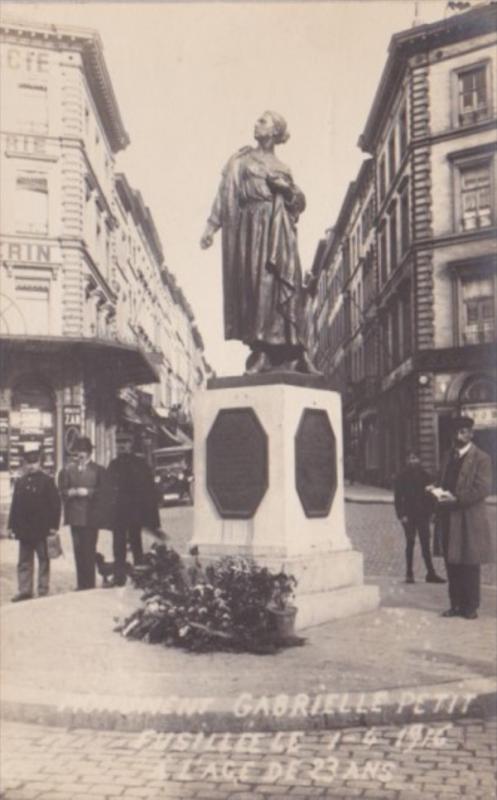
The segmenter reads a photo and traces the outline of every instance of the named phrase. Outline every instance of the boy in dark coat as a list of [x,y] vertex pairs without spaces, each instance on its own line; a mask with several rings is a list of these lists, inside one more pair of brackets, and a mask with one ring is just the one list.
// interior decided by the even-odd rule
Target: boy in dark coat
[[395,508],[397,515],[403,526],[406,539],[406,583],[414,583],[413,566],[413,559],[416,536],[418,532],[424,562],[427,570],[426,581],[432,583],[442,583],[446,581],[436,574],[432,560],[430,548],[430,517],[432,513],[432,501],[425,489],[430,482],[429,474],[422,468],[419,458],[416,453],[412,452],[408,456],[406,468],[397,477],[394,494]]
[[113,488],[113,522],[114,584],[123,585],[126,581],[126,559],[127,543],[129,543],[135,566],[143,562],[142,532],[143,526],[155,532],[160,529],[160,523],[157,494],[152,473],[143,456],[138,454],[139,443],[130,439],[123,443],[123,450],[108,466],[108,480]]
[[98,502],[105,472],[104,468],[90,460],[93,448],[90,438],[82,436],[75,441],[76,463],[71,463],[61,470],[59,477],[59,486],[64,503],[65,521],[71,528],[76,569],[78,590],[94,588],[96,580],[95,563],[96,547],[100,522],[98,511]]
[[25,474],[16,481],[8,522],[9,534],[19,540],[18,579],[18,592],[12,599],[12,603],[33,598],[34,556],[36,552],[38,562],[38,596],[48,595],[49,589],[49,560],[47,548],[47,537],[58,530],[60,523],[61,506],[59,494],[52,478],[41,470],[41,454],[38,449],[25,454]]

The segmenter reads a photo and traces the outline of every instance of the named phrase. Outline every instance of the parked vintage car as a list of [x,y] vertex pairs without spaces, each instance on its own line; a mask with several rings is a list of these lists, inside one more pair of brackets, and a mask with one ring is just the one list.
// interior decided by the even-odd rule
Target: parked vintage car
[[186,446],[177,446],[179,447],[162,448],[154,451],[153,456],[154,479],[160,505],[175,505],[184,503],[193,504],[193,476],[191,467],[192,459],[192,449]]

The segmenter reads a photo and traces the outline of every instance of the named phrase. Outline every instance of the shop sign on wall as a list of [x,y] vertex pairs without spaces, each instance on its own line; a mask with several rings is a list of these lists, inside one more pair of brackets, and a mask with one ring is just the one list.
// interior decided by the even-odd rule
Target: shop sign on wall
[[66,405],[63,410],[64,430],[64,450],[66,455],[71,455],[74,451],[75,440],[81,435],[81,428],[82,420],[81,407],[76,405]]
[[476,428],[497,428],[497,405],[493,404],[489,404],[487,405],[471,405],[463,406],[462,411],[463,416],[470,416],[473,420]]

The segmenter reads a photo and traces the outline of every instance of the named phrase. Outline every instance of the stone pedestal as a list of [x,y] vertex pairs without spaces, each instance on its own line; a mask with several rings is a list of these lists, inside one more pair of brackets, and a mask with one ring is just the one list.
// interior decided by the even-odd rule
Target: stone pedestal
[[326,387],[324,379],[301,375],[271,374],[211,380],[208,390],[197,395],[195,411],[195,481],[194,540],[203,558],[237,555],[247,556],[275,571],[283,569],[297,578],[296,603],[299,609],[296,624],[298,629],[336,618],[376,608],[379,602],[378,587],[363,585],[362,553],[353,550],[346,532],[344,512],[341,397]]

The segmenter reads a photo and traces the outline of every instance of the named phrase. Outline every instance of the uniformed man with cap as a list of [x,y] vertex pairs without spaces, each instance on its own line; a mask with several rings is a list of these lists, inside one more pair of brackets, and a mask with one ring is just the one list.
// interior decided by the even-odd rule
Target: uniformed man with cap
[[24,475],[16,480],[10,511],[8,523],[9,534],[19,540],[18,579],[18,592],[12,599],[12,603],[33,598],[34,564],[35,552],[38,560],[38,596],[48,595],[49,589],[49,558],[47,548],[47,537],[58,530],[60,524],[61,504],[59,494],[53,479],[42,470],[41,463],[42,458],[39,448],[24,452]]
[[442,460],[439,489],[431,488],[438,501],[437,516],[437,531],[442,541],[442,546],[447,568],[450,608],[442,614],[446,617],[461,616],[470,620],[476,619],[480,601],[480,565],[493,560],[489,523],[486,511],[485,498],[491,493],[492,481],[491,457],[472,443],[474,419],[467,416],[459,416],[452,421],[453,431],[453,446]]

